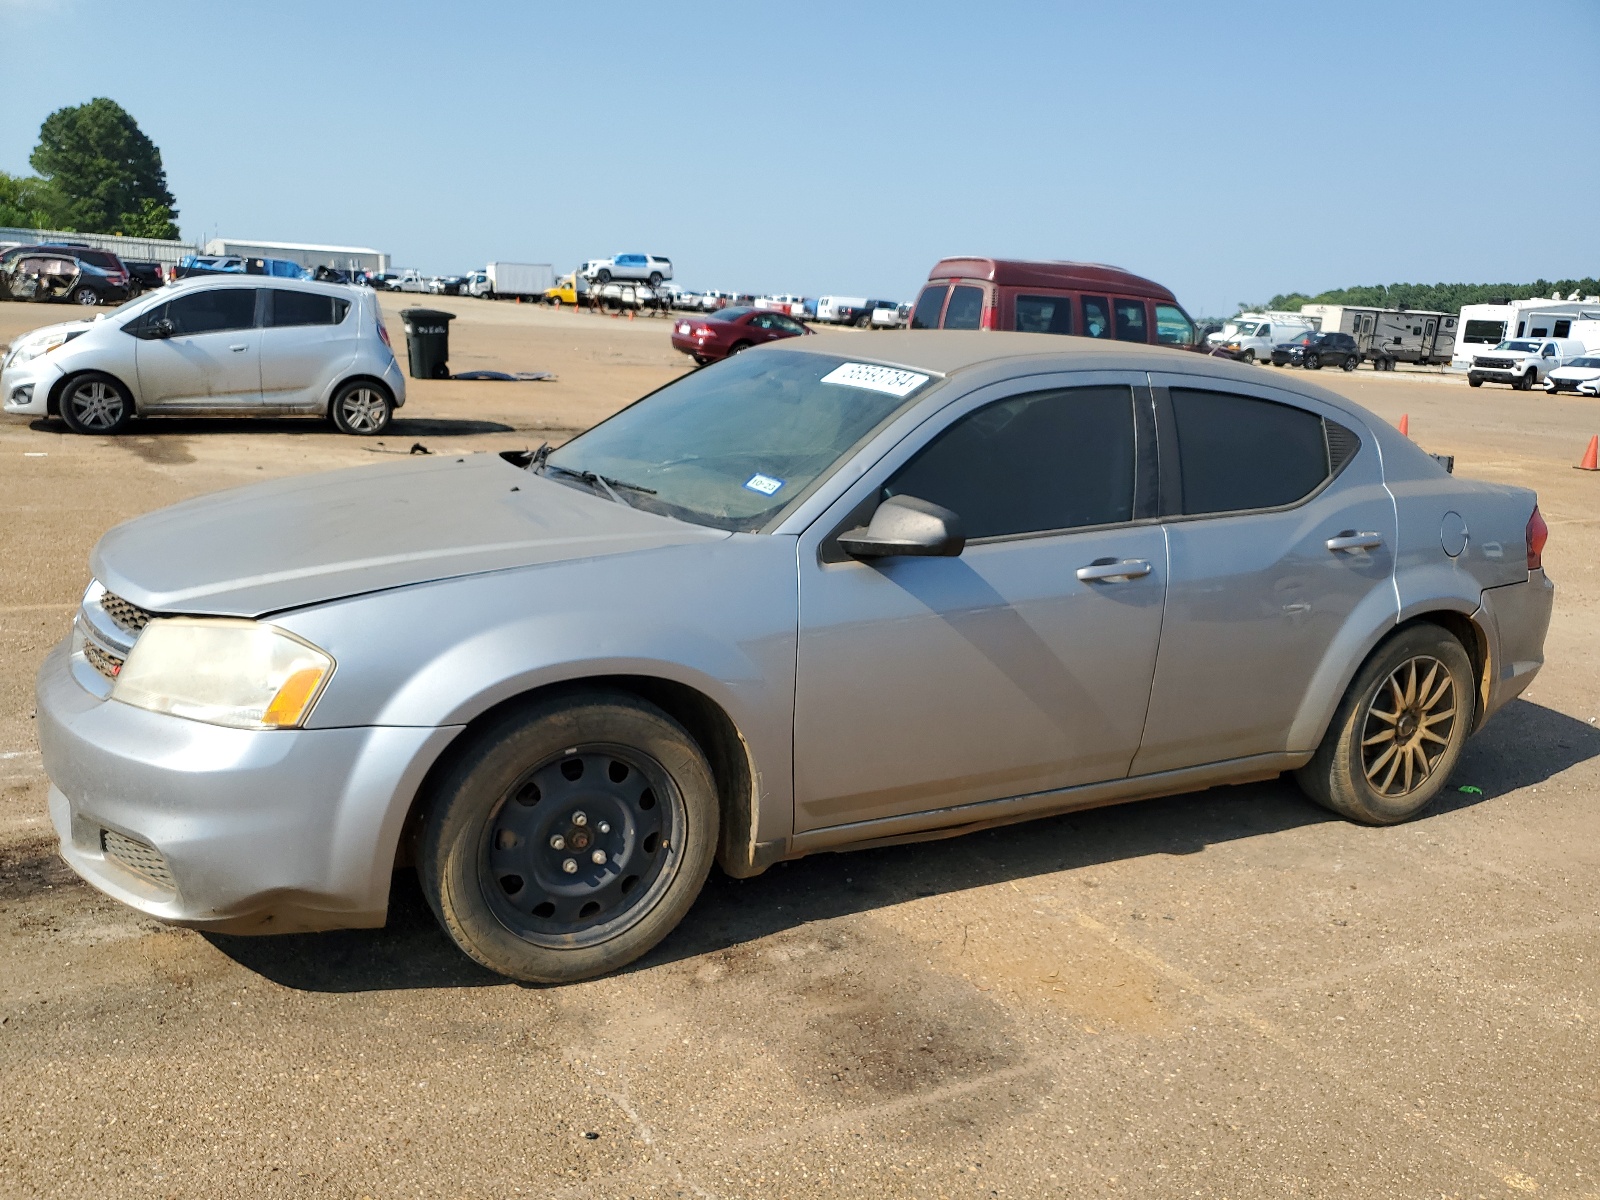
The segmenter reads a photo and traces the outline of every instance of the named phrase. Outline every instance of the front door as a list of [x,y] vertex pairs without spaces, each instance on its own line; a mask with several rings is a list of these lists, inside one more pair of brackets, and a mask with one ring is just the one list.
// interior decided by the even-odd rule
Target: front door
[[[1153,462],[1148,393],[1128,378],[1104,374],[1097,386],[1000,385],[958,402],[888,455],[801,540],[795,730],[796,832],[856,823],[1124,777],[1139,744],[1160,632],[1166,573],[1164,534],[1154,519]],[[864,519],[888,495],[913,495],[956,511],[970,540],[960,557],[851,560],[828,550],[830,533]]]
[[1394,504],[1383,483],[1378,454],[1332,412],[1243,384],[1222,392],[1210,380],[1156,376],[1158,417],[1162,418],[1163,508],[1167,513],[1170,574],[1160,652],[1142,746],[1132,769],[1136,775],[1313,746],[1289,744],[1292,726],[1315,681],[1329,687],[1325,669],[1346,663],[1350,648],[1330,657],[1334,642],[1351,628],[1373,629],[1398,612],[1392,582],[1396,536]]
[[[260,333],[256,320],[257,288],[221,287],[188,292],[145,314],[136,353],[140,408],[147,411],[255,407],[260,401]],[[152,336],[162,322],[167,322],[167,336]]]

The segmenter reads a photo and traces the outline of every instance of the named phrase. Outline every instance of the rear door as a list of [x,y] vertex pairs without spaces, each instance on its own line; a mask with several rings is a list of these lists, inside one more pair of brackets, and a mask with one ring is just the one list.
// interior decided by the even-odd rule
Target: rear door
[[948,283],[940,281],[927,284],[919,296],[911,314],[908,327],[914,330],[939,328],[940,319],[950,290]]
[[261,382],[263,407],[295,409],[317,408],[321,397],[321,387],[336,370],[354,360],[356,345],[350,300],[326,294],[272,287],[266,291],[265,322],[261,335]]
[[941,327],[948,330],[976,330],[981,328],[988,290],[985,285],[958,280],[951,288]]
[[1178,375],[1154,376],[1169,557],[1169,583],[1160,649],[1147,722],[1134,775],[1311,747],[1290,744],[1290,731],[1312,685],[1342,687],[1340,672],[1350,665],[1352,630],[1365,632],[1398,615],[1393,583],[1396,520],[1393,500],[1384,486],[1378,453],[1339,411],[1270,388]]
[[160,321],[170,322],[170,337],[140,336],[135,352],[141,409],[252,408],[258,406],[261,394],[260,359],[261,329],[257,325],[258,288],[214,287],[189,291],[146,313],[142,329],[151,330]]

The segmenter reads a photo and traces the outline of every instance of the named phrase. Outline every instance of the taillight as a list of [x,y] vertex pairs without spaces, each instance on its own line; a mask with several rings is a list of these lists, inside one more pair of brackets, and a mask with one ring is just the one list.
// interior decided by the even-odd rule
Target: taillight
[[377,327],[378,333],[383,343],[392,350],[392,342],[385,326],[380,316],[377,322]]
[[994,307],[985,307],[982,311],[980,325],[980,329],[992,331],[997,329],[997,309]]
[[1548,540],[1549,532],[1547,525],[1536,505],[1528,521],[1526,528],[1527,556],[1527,569],[1530,571],[1542,569],[1542,552]]

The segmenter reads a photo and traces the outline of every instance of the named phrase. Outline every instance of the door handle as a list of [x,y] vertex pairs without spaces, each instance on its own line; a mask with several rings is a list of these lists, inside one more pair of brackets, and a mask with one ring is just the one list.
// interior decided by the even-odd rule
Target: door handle
[[1350,552],[1375,549],[1383,545],[1383,536],[1375,532],[1359,532],[1352,530],[1346,530],[1335,536],[1328,539],[1325,544],[1328,550],[1338,552]]
[[230,351],[235,352],[242,352],[248,349],[247,344],[234,344],[229,346]]
[[1119,561],[1109,560],[1096,562],[1080,568],[1076,572],[1076,577],[1082,582],[1111,582],[1129,580],[1145,576],[1151,573],[1152,567],[1148,561],[1138,560]]

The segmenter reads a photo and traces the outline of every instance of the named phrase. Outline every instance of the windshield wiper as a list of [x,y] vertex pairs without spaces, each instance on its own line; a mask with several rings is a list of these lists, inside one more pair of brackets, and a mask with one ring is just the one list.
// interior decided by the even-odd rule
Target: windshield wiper
[[594,486],[601,490],[612,500],[626,507],[634,507],[618,492],[619,488],[651,495],[657,494],[656,490],[619,480],[587,470],[578,470],[541,460],[537,468],[546,471],[557,471]]

